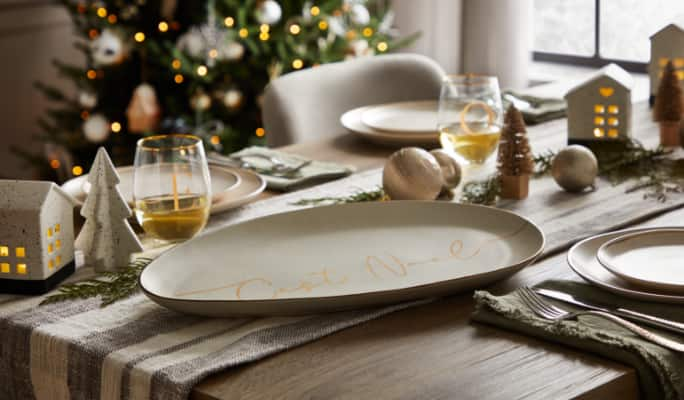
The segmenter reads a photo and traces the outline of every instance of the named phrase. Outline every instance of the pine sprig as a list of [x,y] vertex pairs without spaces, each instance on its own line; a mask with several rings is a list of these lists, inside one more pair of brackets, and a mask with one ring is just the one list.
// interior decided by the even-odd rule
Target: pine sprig
[[538,177],[547,174],[551,169],[553,159],[557,153],[553,151],[548,149],[540,154],[538,154],[533,156],[533,161],[535,165],[535,170],[534,175]]
[[347,196],[311,198],[304,199],[291,203],[292,205],[301,206],[308,206],[324,204],[343,204],[365,202],[379,201],[387,199],[387,197],[384,191],[380,186],[378,188],[366,191],[359,191]]
[[138,258],[126,267],[122,268],[118,271],[106,272],[94,278],[79,282],[63,285],[58,289],[58,293],[47,296],[41,303],[41,305],[79,299],[86,299],[100,296],[101,300],[101,308],[130,296],[138,291],[138,278],[143,269],[153,260],[149,258]]

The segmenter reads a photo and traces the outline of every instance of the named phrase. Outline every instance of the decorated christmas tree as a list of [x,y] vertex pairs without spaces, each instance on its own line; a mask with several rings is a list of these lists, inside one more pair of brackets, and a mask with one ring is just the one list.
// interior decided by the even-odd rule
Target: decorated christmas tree
[[215,0],[193,1],[163,0],[61,0],[71,15],[81,40],[74,45],[85,54],[85,65],[73,65],[54,61],[61,75],[75,83],[78,93],[74,98],[46,83],[36,84],[55,105],[39,122],[43,132],[39,139],[48,145],[45,157],[25,148],[20,153],[43,169],[43,175],[62,180],[78,175],[89,168],[98,147],[105,146],[117,165],[131,164],[135,143],[141,136],[167,132],[188,132],[202,137],[209,148],[227,153],[252,144],[262,144],[267,133],[262,127],[260,104],[263,90],[268,82],[282,74],[324,63],[387,52],[403,46],[414,38],[398,39],[392,28],[393,15],[385,0]]

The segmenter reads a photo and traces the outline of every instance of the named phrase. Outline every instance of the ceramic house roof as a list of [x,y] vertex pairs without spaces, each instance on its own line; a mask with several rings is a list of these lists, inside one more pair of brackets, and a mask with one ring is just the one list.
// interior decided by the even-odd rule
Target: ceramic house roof
[[54,191],[61,195],[70,205],[77,205],[76,201],[53,182],[45,181],[0,180],[0,210],[25,210],[40,209],[45,202],[50,192]]
[[610,78],[618,84],[629,90],[632,88],[634,81],[631,75],[626,71],[617,65],[612,63],[605,66],[594,73],[584,81],[568,91],[565,97],[568,97],[577,91],[593,83],[600,78],[605,76]]
[[684,33],[684,16],[680,16],[675,19],[675,20],[653,34],[650,37],[651,40],[657,36],[659,36],[666,31],[677,30],[682,33]]

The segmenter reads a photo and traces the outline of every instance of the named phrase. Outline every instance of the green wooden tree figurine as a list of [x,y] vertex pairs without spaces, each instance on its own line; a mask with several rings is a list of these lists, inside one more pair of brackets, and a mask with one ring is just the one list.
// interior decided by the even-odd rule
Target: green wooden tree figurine
[[663,70],[663,75],[660,81],[657,93],[653,112],[654,120],[658,121],[660,126],[660,141],[662,146],[679,146],[681,142],[679,133],[681,120],[684,107],[682,96],[682,91],[671,60]]
[[508,109],[505,115],[498,155],[498,166],[501,182],[501,198],[523,199],[528,196],[529,181],[530,177],[534,170],[534,164],[522,114],[512,104]]

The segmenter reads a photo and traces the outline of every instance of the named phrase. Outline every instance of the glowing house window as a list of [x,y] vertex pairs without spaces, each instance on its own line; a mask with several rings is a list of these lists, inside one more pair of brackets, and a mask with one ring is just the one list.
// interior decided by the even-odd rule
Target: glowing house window
[[55,242],[55,247],[58,249],[62,248],[61,247],[61,240],[57,239]]
[[50,238],[53,236],[53,232],[52,228],[48,228],[47,231],[47,237]]
[[50,270],[54,269],[55,265],[55,263],[53,259],[49,259],[48,264],[48,266],[49,270]]
[[619,112],[619,107],[616,105],[609,105],[608,108],[608,113],[613,114],[618,114]]
[[0,256],[3,257],[8,257],[9,255],[9,248],[6,246],[0,246]]
[[58,233],[61,231],[61,226],[60,224],[56,224],[54,228],[54,230],[57,234]]
[[25,258],[26,256],[26,252],[24,247],[16,247],[15,250],[15,254],[17,258]]
[[616,129],[612,128],[608,130],[608,136],[611,138],[617,138],[619,134],[619,131]]
[[595,128],[593,132],[595,137],[600,138],[605,136],[605,130],[602,128]]
[[61,263],[61,256],[59,255],[58,254],[55,258],[55,262],[58,267]]
[[594,105],[594,112],[597,114],[601,114],[605,112],[605,108],[604,105],[603,105],[598,104]]
[[595,116],[594,119],[594,124],[597,125],[604,125],[605,123],[605,119],[603,117],[599,116]]
[[608,117],[608,125],[613,126],[617,126],[619,125],[619,121],[618,118],[614,117],[610,117],[609,119]]
[[8,263],[0,263],[0,273],[6,273],[4,274],[10,273],[10,264]]
[[48,247],[47,250],[50,255],[54,250],[53,244],[51,242],[49,245],[48,243]]
[[27,266],[25,263],[20,263],[16,265],[17,273],[17,274],[24,275],[28,273]]
[[674,59],[673,60],[673,64],[675,68],[683,68],[684,66],[684,58],[679,57]]

